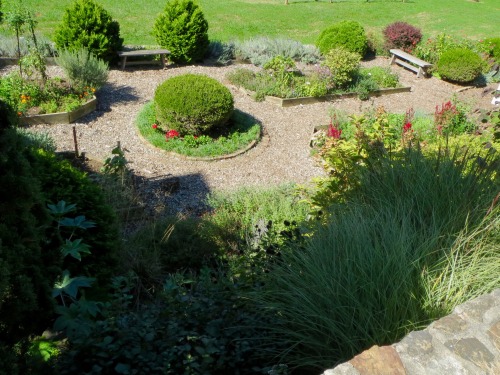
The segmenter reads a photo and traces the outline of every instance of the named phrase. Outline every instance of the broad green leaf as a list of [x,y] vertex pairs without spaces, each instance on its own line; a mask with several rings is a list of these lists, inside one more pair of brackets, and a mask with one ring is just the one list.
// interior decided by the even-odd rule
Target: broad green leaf
[[71,279],[68,269],[63,272],[63,277],[61,281],[56,283],[51,296],[56,297],[64,293],[68,295],[73,298],[76,298],[76,296],[80,287],[90,287],[95,280],[95,278],[91,278],[80,276]]
[[59,225],[62,226],[79,228],[83,229],[87,229],[95,227],[95,222],[88,220],[86,220],[85,216],[78,216],[74,218],[64,218],[60,220],[59,221]]
[[82,239],[77,239],[73,241],[66,239],[65,243],[61,248],[61,252],[62,250],[63,257],[65,257],[69,255],[78,260],[81,261],[81,255],[82,253],[87,254],[91,254],[89,245],[82,243]]
[[47,206],[51,214],[58,216],[64,215],[75,210],[76,208],[76,204],[70,204],[68,205],[63,199],[56,204],[57,205],[49,204]]

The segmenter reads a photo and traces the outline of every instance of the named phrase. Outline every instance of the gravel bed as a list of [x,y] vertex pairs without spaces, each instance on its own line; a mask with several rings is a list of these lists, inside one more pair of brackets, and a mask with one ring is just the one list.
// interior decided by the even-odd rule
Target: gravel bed
[[[119,141],[125,150],[129,166],[143,182],[139,187],[147,202],[167,213],[183,212],[197,214],[203,211],[203,198],[211,191],[230,190],[245,186],[268,186],[288,182],[307,183],[314,177],[323,175],[323,171],[310,155],[309,142],[314,126],[329,123],[328,110],[331,106],[353,113],[359,113],[373,107],[384,106],[388,111],[404,113],[408,108],[433,113],[436,105],[448,100],[460,87],[435,79],[417,79],[416,75],[399,67],[391,67],[399,76],[402,84],[412,86],[412,92],[389,95],[364,101],[356,99],[344,99],[329,103],[320,103],[287,108],[281,108],[269,103],[255,101],[225,80],[226,74],[238,66],[217,67],[206,64],[180,67],[172,66],[162,69],[155,67],[136,67],[111,71],[108,82],[97,95],[98,101],[97,110],[74,123],[76,125],[79,149],[93,159],[103,160],[111,155],[111,151]],[[212,161],[192,161],[173,155],[168,155],[145,144],[138,135],[135,124],[135,119],[142,106],[153,98],[155,88],[167,78],[184,73],[205,74],[226,84],[233,94],[236,108],[251,115],[261,123],[269,138],[244,154],[231,159]],[[31,131],[48,133],[56,140],[58,151],[73,150],[72,126],[67,124],[32,126]],[[474,101],[473,105],[486,107],[491,99],[484,89],[471,89],[458,94],[468,100]],[[173,194],[158,193],[158,184],[164,178],[178,178],[179,189]],[[389,66],[388,59],[378,58],[363,64]],[[58,73],[58,67],[50,67],[52,75]]]

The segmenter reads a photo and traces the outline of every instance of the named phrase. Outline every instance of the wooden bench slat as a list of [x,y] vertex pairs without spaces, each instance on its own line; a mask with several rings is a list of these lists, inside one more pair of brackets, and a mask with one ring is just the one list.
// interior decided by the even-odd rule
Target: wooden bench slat
[[417,77],[419,78],[423,76],[427,75],[427,69],[433,66],[433,65],[409,54],[399,49],[390,49],[391,55],[392,53],[392,58],[390,64],[396,63],[397,64],[407,68],[417,73]]
[[170,54],[170,51],[165,49],[158,49],[156,50],[140,50],[124,51],[120,51],[118,52],[118,56],[122,57],[123,56],[144,56],[162,54]]
[[[162,67],[165,67],[165,56],[170,55],[170,51],[165,49],[157,49],[153,50],[143,50],[121,51],[117,52],[117,54],[122,60],[121,68],[124,69],[127,63],[127,57],[147,56],[156,55],[160,55],[160,62]],[[128,62],[128,65],[137,65],[144,62]]]
[[416,57],[409,54],[401,50],[397,49],[391,49],[390,52],[394,55],[398,56],[413,63],[422,67],[430,67],[433,65],[429,63]]

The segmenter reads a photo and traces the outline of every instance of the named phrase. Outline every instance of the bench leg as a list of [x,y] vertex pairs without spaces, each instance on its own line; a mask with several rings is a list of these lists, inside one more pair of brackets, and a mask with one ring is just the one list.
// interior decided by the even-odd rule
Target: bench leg
[[425,76],[425,73],[421,67],[419,67],[418,70],[417,74],[417,78],[420,78]]
[[396,55],[392,55],[392,57],[390,61],[390,65],[394,64],[396,57]]
[[160,54],[161,65],[163,69],[164,67],[165,69],[165,58],[164,54]]
[[124,70],[125,68],[127,57],[125,56],[122,57],[122,62],[121,69]]

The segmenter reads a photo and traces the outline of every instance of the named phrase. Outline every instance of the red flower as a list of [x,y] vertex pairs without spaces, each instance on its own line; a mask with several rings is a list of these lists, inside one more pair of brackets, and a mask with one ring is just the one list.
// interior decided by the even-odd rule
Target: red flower
[[405,133],[412,130],[412,124],[409,122],[407,122],[403,127],[403,133]]
[[342,130],[338,128],[331,123],[330,123],[328,128],[327,135],[329,137],[337,139],[340,139],[342,131]]
[[158,127],[158,126],[155,122],[153,125],[152,123],[152,128],[155,129],[159,128]]
[[166,138],[167,141],[172,138],[178,137],[179,135],[179,133],[175,130],[171,129],[173,130],[170,130],[165,134]]

